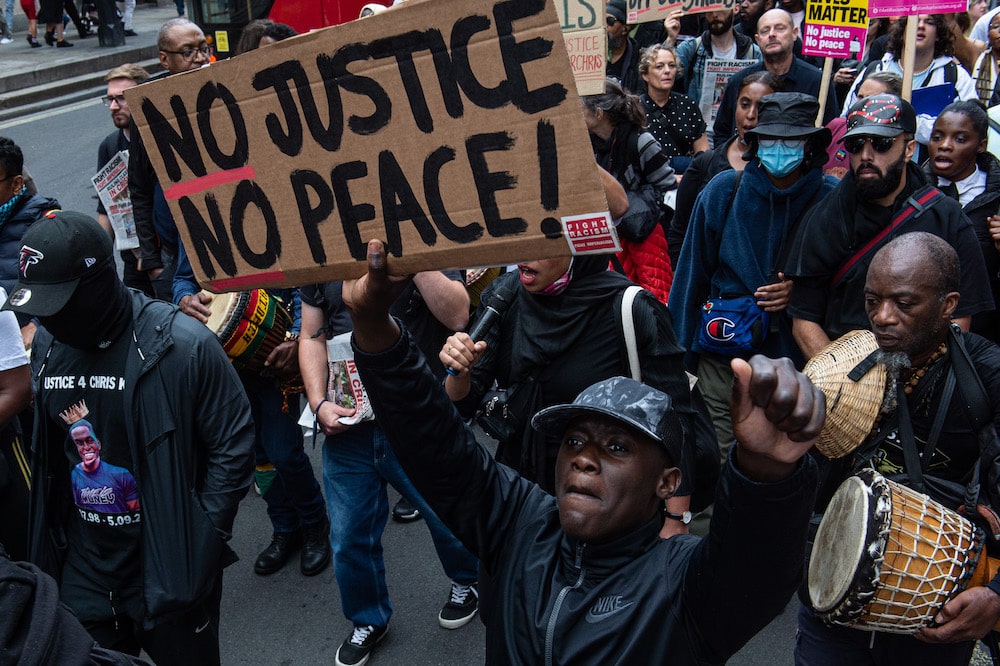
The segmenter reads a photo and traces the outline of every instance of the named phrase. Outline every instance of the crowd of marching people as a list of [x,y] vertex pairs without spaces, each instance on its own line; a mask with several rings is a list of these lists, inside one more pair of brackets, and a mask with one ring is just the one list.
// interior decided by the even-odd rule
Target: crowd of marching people
[[[131,663],[218,664],[223,569],[237,561],[228,543],[239,503],[252,487],[263,497],[272,529],[251,567],[265,577],[295,561],[304,577],[334,569],[347,634],[325,662],[361,666],[374,656],[393,619],[380,540],[388,520],[424,520],[447,578],[437,623],[454,631],[478,617],[486,626],[488,663],[724,663],[800,594],[796,664],[968,664],[979,640],[1000,664],[1000,566],[1000,314],[1000,140],[991,146],[991,109],[1000,104],[1000,12],[974,0],[966,13],[874,19],[857,57],[827,67],[801,52],[806,0],[743,0],[733,8],[629,26],[625,0],[606,3],[607,75],[603,92],[581,97],[581,111],[621,248],[617,253],[523,261],[515,266],[422,272],[397,278],[380,239],[367,243],[367,274],[355,280],[217,295],[202,291],[123,91],[150,79],[144,68],[126,63],[107,72],[105,98],[115,128],[98,147],[97,168],[124,158],[138,246],[116,253],[110,211],[70,212],[31,182],[20,147],[0,137],[0,505],[0,604],[1,654],[33,663]],[[211,51],[202,29],[182,16],[165,23],[157,37],[162,79],[207,65]],[[295,35],[287,25],[261,20],[246,27],[235,56]],[[315,471],[303,446],[303,422],[322,438],[322,468]],[[936,88],[939,107],[903,98],[912,90]],[[498,443],[493,455],[476,441],[473,422]],[[719,60],[742,64],[720,84]],[[910,21],[917,23],[912,48],[903,37]],[[359,20],[388,8],[370,3]],[[391,508],[387,485],[404,498]],[[365,396],[349,388],[360,377]]]

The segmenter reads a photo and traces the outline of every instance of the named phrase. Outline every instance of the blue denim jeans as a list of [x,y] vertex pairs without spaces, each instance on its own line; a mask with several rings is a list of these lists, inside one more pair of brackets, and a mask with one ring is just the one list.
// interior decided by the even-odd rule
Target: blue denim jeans
[[449,531],[417,492],[403,471],[381,429],[370,422],[354,426],[346,432],[326,438],[323,451],[323,475],[330,519],[335,573],[339,587],[343,614],[355,625],[387,626],[392,612],[385,579],[385,568],[381,538],[389,513],[386,483],[390,484],[410,501],[424,516],[442,566],[447,576],[454,581],[467,585],[477,580],[478,561]]
[[273,380],[243,372],[241,376],[250,404],[255,427],[255,440],[269,462],[274,465],[277,475],[263,496],[274,532],[293,532],[301,527],[321,524],[326,519],[326,510],[322,494],[310,461],[304,450],[302,432],[296,421],[296,413],[281,413],[283,395]]
[[905,665],[964,666],[969,663],[975,645],[974,641],[951,644],[932,644],[924,643],[908,635],[866,631],[839,626],[828,626],[817,617],[812,610],[803,605],[799,610],[794,653],[796,666],[894,666]]
[[5,25],[4,36],[10,36],[13,32],[14,10],[14,0],[5,0],[3,19]]

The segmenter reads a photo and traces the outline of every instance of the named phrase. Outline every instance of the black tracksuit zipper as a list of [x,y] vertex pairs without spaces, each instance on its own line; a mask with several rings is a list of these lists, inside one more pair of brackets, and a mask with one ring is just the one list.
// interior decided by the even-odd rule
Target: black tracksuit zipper
[[579,569],[579,574],[575,583],[571,586],[564,586],[558,594],[552,609],[546,631],[545,639],[544,658],[545,666],[552,666],[553,662],[553,645],[556,622],[563,602],[569,592],[580,587],[584,580],[586,571],[582,563],[583,556],[586,544],[578,544],[576,548],[574,565]]

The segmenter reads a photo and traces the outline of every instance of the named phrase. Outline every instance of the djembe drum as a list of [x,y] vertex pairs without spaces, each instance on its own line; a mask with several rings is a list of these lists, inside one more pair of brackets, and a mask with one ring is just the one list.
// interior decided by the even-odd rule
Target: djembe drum
[[265,368],[264,363],[273,349],[284,340],[292,324],[291,318],[279,300],[262,289],[215,295],[208,306],[211,312],[207,326],[215,332],[235,367],[259,373]]
[[986,584],[997,570],[997,561],[985,556],[983,532],[964,517],[922,494],[885,478],[869,468],[846,480],[835,493],[828,506],[815,538],[807,579],[810,600],[819,617],[827,623],[891,633],[911,634],[931,624],[943,604],[968,587]]

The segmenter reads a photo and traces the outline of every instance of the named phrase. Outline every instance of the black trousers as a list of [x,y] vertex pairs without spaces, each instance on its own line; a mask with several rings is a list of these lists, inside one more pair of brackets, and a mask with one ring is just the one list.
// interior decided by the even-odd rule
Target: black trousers
[[119,651],[137,656],[142,648],[158,666],[211,666],[220,664],[219,641],[219,620],[222,589],[222,571],[220,571],[210,596],[201,604],[169,620],[159,623],[150,629],[144,629],[140,623],[125,617],[114,620],[82,623],[98,644],[102,647]]

